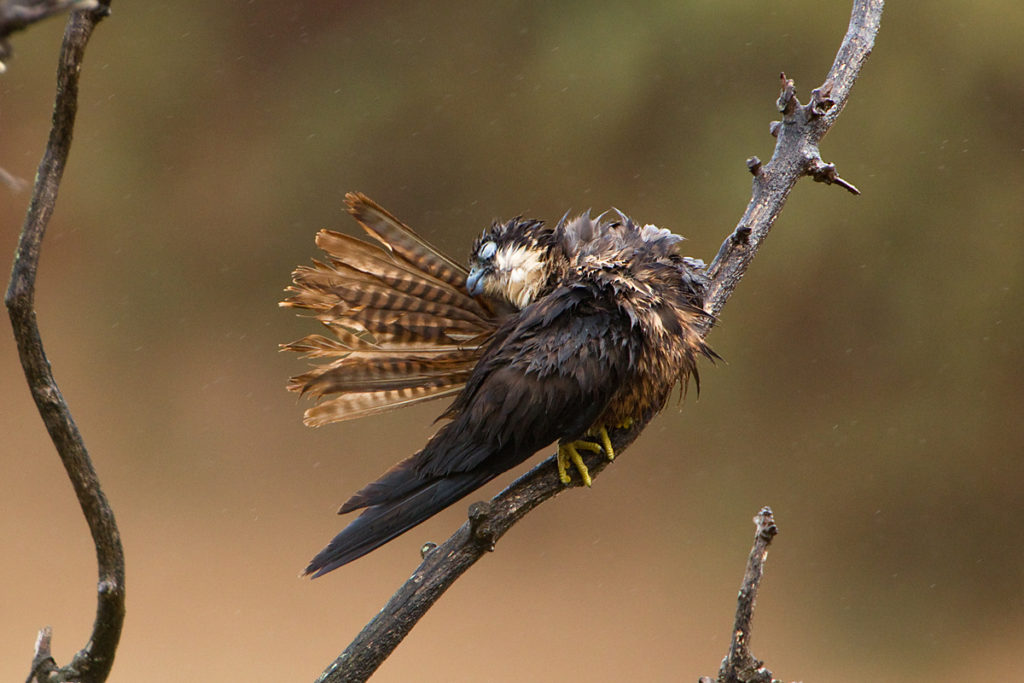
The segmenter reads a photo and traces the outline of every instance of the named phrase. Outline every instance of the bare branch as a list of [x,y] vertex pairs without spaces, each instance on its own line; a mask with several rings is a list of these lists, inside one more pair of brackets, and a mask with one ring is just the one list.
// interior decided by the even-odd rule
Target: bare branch
[[[777,104],[783,120],[771,127],[777,141],[772,159],[765,165],[753,156],[747,166],[754,176],[752,197],[738,225],[723,244],[708,270],[711,281],[705,308],[716,317],[720,313],[768,233],[794,185],[803,175],[820,174],[823,163],[817,147],[844,107],[865,59],[870,54],[880,23],[884,0],[855,0],[848,30],[824,85],[813,91],[808,105],[798,103],[794,81],[782,77],[782,93]],[[318,680],[324,683],[335,683],[367,680],[445,590],[500,539],[515,522],[541,503],[578,484],[562,485],[557,477],[554,458],[549,458],[520,478],[488,503],[471,506],[471,519],[441,546],[428,550],[421,565]],[[618,458],[654,415],[644,415],[629,429],[614,430],[610,436]],[[584,458],[593,478],[609,464],[603,455],[587,453]],[[835,174],[834,167],[821,178],[850,189],[854,187]]]
[[[772,159],[765,165],[748,166],[754,174],[752,198],[733,233],[726,239],[708,270],[712,283],[708,298],[707,311],[717,316],[740,280],[784,205],[789,193],[801,176],[812,174],[823,164],[818,145],[845,107],[851,90],[865,61],[870,54],[880,25],[885,0],[854,0],[849,27],[823,85],[812,91],[810,102],[802,107],[797,99],[794,82],[782,75],[782,93],[777,104],[783,120],[773,124],[771,130],[777,141]],[[854,186],[843,180],[842,185],[848,189]]]
[[124,558],[119,533],[111,510],[76,425],[55,381],[41,341],[34,308],[35,283],[42,241],[46,227],[54,209],[60,183],[70,148],[77,106],[78,82],[86,46],[94,28],[110,12],[108,1],[88,4],[72,12],[65,30],[57,76],[57,91],[49,140],[37,173],[36,180],[15,256],[9,285],[5,298],[26,379],[41,416],[69,476],[90,529],[96,549],[99,574],[96,617],[90,639],[66,667],[58,668],[50,655],[50,632],[48,627],[40,631],[29,679],[51,683],[71,680],[95,683],[105,681],[110,671],[120,636],[124,615]]
[[31,683],[39,677],[41,672],[47,672],[55,670],[57,668],[51,653],[52,633],[52,628],[48,626],[41,628],[37,636],[34,651],[34,655],[30,669],[30,673],[26,679],[26,683]]
[[736,616],[731,645],[728,654],[723,660],[718,677],[718,683],[775,683],[772,674],[764,667],[762,662],[753,657],[749,649],[753,611],[763,572],[769,544],[778,532],[771,509],[766,506],[754,518],[756,529],[754,544],[749,555],[746,569],[739,593]]

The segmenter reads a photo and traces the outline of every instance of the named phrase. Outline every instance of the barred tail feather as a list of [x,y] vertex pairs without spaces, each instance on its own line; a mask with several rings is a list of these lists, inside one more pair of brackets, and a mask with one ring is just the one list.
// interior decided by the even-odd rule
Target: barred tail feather
[[308,371],[291,378],[287,389],[312,396],[320,403],[306,412],[305,424],[319,425],[378,413],[459,392],[497,325],[495,314],[466,292],[467,270],[449,259],[365,195],[347,194],[348,210],[380,246],[329,230],[319,231],[316,242],[329,258],[295,269],[288,296],[280,305],[310,311],[334,336],[311,335],[281,346],[283,350],[297,351],[319,362]]
[[416,268],[456,287],[463,287],[467,271],[460,265],[445,256],[386,210],[361,193],[349,193],[345,195],[349,212],[363,227],[372,236],[404,260]]
[[305,412],[303,422],[308,426],[318,427],[333,422],[345,421],[380,414],[430,400],[455,395],[463,388],[468,376],[459,376],[449,380],[406,386],[400,389],[391,389],[374,391],[350,392],[320,402]]

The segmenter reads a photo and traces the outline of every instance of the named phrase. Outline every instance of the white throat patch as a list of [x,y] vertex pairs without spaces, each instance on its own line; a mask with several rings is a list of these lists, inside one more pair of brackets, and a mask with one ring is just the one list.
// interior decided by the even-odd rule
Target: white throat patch
[[542,257],[542,250],[525,246],[506,246],[498,249],[493,258],[495,273],[495,289],[519,310],[531,303],[546,279],[545,262]]

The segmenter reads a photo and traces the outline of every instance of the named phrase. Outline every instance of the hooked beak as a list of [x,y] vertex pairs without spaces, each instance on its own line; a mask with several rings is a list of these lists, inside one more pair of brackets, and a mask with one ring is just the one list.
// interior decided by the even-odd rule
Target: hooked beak
[[466,281],[466,286],[468,293],[472,296],[479,296],[483,294],[483,285],[482,281],[484,273],[482,268],[473,267],[470,271]]

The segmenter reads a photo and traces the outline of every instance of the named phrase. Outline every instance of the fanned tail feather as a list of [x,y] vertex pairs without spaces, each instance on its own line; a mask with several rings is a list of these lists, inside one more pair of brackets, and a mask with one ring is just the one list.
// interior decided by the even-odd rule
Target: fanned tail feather
[[356,350],[326,366],[320,366],[303,375],[292,378],[288,389],[309,394],[318,399],[326,395],[339,394],[307,410],[304,420],[309,426],[318,426],[335,421],[349,420],[456,393],[465,384],[477,360],[478,350],[474,349],[449,351],[432,358],[401,358],[400,353],[382,352],[377,356]]
[[308,426],[317,427],[333,422],[344,421],[381,414],[400,408],[417,404],[428,400],[452,396],[458,393],[465,384],[467,377],[462,375],[447,382],[438,382],[433,386],[428,383],[397,389],[349,393],[323,401],[304,412],[303,422]]
[[462,388],[496,326],[494,314],[466,292],[466,270],[441,253],[364,194],[346,195],[348,210],[380,246],[326,229],[317,234],[316,244],[327,253],[328,259],[297,268],[283,306],[309,310],[333,335],[333,339],[320,335],[310,335],[281,347],[324,362],[291,379],[287,389],[316,398],[318,404],[306,412],[304,422],[313,426],[375,414],[435,398],[453,395]]
[[460,265],[448,258],[383,208],[361,193],[347,193],[346,200],[348,210],[370,235],[418,270],[425,272],[455,287],[464,287],[467,271]]

